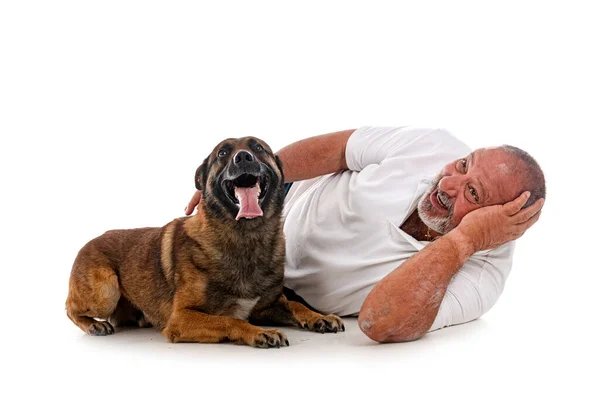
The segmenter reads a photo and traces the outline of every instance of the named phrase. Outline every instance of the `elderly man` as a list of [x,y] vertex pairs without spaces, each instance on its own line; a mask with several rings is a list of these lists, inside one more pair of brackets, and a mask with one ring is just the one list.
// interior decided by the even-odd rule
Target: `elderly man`
[[[518,148],[507,146],[479,149],[473,152],[453,135],[442,129],[364,127],[309,138],[289,145],[278,152],[289,188],[284,207],[286,244],[285,286],[319,312],[358,317],[359,328],[371,339],[381,342],[394,342],[414,340],[433,330],[474,320],[490,309],[500,296],[511,267],[515,240],[538,220],[545,196],[545,183],[542,171],[533,158]],[[199,201],[198,192],[186,208],[186,214],[190,214]]]

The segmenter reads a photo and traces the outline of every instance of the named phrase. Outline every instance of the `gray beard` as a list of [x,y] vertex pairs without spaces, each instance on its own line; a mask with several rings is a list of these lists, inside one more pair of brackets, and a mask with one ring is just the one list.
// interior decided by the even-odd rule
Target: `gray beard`
[[457,226],[452,222],[453,212],[453,205],[448,208],[449,214],[445,217],[431,216],[437,211],[430,201],[430,196],[435,190],[439,182],[438,178],[430,186],[420,200],[419,200],[417,208],[419,217],[423,222],[426,225],[431,229],[441,234],[446,234]]

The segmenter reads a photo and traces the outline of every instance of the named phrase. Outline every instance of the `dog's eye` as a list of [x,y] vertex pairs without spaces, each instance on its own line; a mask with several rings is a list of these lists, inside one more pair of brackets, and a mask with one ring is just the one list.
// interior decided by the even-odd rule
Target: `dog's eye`
[[229,152],[226,150],[220,150],[218,153],[218,157],[223,157],[227,156]]
[[256,144],[254,147],[255,151],[259,152],[263,150],[264,150],[263,146],[259,144]]

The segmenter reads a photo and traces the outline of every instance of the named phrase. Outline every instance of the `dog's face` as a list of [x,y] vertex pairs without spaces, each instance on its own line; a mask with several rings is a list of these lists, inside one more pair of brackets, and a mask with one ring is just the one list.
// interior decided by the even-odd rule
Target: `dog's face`
[[219,217],[231,218],[237,221],[247,221],[261,217],[268,218],[281,213],[284,198],[283,187],[284,180],[283,173],[279,159],[265,142],[255,137],[245,137],[237,139],[229,138],[218,144],[197,170],[195,178],[196,188],[202,191],[205,211]]

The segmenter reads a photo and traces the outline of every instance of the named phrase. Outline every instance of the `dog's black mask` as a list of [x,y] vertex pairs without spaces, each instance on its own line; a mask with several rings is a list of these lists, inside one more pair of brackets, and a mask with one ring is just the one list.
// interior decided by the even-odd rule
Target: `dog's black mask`
[[197,170],[196,175],[196,187],[202,191],[205,212],[216,217],[229,219],[247,224],[254,220],[258,224],[268,218],[281,214],[284,196],[283,187],[284,180],[281,162],[266,143],[257,138],[250,137],[235,139],[228,139],[220,143]]

